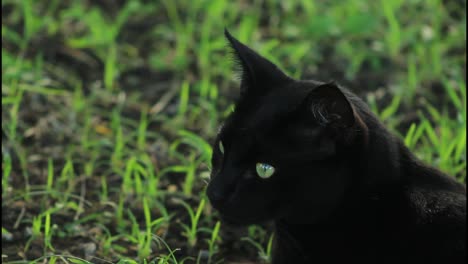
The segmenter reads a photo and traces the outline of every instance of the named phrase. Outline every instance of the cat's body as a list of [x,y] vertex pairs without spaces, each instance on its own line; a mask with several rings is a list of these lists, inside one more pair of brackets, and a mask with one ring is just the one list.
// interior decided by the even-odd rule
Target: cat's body
[[208,188],[208,195],[212,204],[226,221],[241,224],[255,223],[271,220],[275,221],[276,233],[273,263],[399,263],[464,263],[466,258],[466,188],[452,178],[419,162],[398,138],[390,134],[357,96],[333,83],[323,83],[312,81],[296,81],[283,74],[277,67],[236,40],[226,32],[243,69],[241,96],[236,105],[236,109],[226,121],[218,136],[214,147],[212,180]]
[[400,140],[387,132],[373,115],[369,114],[363,121],[368,127],[369,143],[381,146],[375,150],[369,149],[359,153],[349,153],[349,176],[354,179],[371,179],[375,177],[388,180],[378,183],[363,184],[359,181],[349,188],[342,201],[332,213],[325,218],[310,224],[306,220],[296,224],[294,219],[308,219],[313,218],[307,204],[302,204],[303,208],[296,210],[305,216],[293,216],[293,220],[279,219],[275,220],[277,241],[274,253],[274,263],[422,263],[465,263],[466,255],[466,194],[465,187],[446,175],[419,162],[407,149]]

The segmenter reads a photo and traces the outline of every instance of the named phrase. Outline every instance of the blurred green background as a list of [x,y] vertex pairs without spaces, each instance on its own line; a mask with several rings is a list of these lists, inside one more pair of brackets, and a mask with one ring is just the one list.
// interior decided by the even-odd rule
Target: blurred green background
[[204,195],[210,169],[211,143],[219,126],[231,109],[238,92],[238,77],[233,70],[232,59],[223,32],[225,26],[235,36],[296,78],[326,81],[335,80],[360,95],[387,126],[404,140],[406,145],[422,159],[464,182],[466,173],[466,3],[458,0],[409,0],[283,1],[279,0],[155,1],[62,1],[2,0],[2,263],[28,263],[32,261],[56,263],[268,263],[272,238],[271,224],[236,227],[224,226]]

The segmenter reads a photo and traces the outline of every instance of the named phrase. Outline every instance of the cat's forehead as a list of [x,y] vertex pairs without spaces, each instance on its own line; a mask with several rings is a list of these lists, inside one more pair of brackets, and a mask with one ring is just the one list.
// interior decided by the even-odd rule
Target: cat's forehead
[[276,125],[280,125],[292,117],[300,106],[310,91],[322,83],[311,81],[298,81],[288,86],[270,90],[269,93],[259,96],[248,96],[240,100],[236,104],[235,109],[220,128],[217,134],[224,138],[233,138],[239,136],[253,135],[260,136],[267,134],[270,129]]
[[242,110],[235,114],[238,116],[234,119],[241,125],[247,129],[252,130],[261,130],[264,128],[268,128],[278,122],[282,122],[287,117],[294,114],[302,104],[311,90],[312,90],[317,86],[314,81],[313,83],[305,82],[298,82],[280,89],[275,89],[264,95],[255,98],[251,98],[248,102],[249,105]]

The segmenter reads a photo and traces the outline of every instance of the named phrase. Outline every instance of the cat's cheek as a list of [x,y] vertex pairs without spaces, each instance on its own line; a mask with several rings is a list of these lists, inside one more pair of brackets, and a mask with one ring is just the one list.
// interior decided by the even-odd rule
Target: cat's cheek
[[256,173],[252,171],[248,170],[242,175],[244,179],[249,180],[254,179],[256,177]]

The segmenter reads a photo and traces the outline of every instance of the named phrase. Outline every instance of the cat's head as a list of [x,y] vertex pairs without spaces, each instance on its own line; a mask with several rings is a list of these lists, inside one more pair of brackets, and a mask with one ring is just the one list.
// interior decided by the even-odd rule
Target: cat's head
[[213,145],[212,172],[207,194],[212,204],[228,222],[244,224],[260,222],[294,214],[300,217],[297,213],[305,203],[314,211],[307,212],[307,218],[319,218],[334,208],[339,202],[349,182],[347,178],[347,161],[342,155],[355,138],[355,131],[361,131],[363,124],[347,97],[336,84],[311,81],[298,81],[289,77],[275,65],[235,39],[226,31],[226,36],[242,69],[240,96],[233,111],[220,130]]

